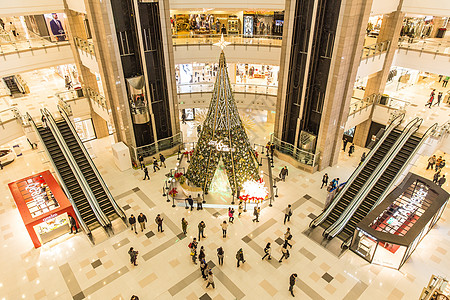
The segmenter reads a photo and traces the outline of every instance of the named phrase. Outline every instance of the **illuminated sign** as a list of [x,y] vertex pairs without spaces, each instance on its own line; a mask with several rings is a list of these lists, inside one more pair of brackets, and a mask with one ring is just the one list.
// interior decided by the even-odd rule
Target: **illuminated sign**
[[46,222],[50,220],[55,218],[58,214],[56,213],[54,213],[49,216],[43,219],[43,222]]
[[223,142],[222,141],[216,142],[218,141],[212,141],[208,142],[208,145],[215,147],[217,151],[230,152],[234,152],[235,150],[235,148],[231,148],[227,145],[223,144]]
[[[30,180],[26,181],[30,184],[28,184],[25,188],[30,194],[34,201],[36,201],[36,205],[41,205],[45,203],[45,200],[41,192],[41,188],[39,183],[36,182],[32,182],[32,180],[31,178]],[[29,183],[31,181],[32,183]]]

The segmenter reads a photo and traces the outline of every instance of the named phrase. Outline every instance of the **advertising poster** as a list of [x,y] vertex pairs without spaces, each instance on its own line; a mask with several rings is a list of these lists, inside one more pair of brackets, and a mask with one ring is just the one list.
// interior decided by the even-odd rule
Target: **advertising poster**
[[50,14],[44,14],[45,19],[49,32],[51,41],[55,42],[60,41],[66,41],[67,39],[66,33],[65,30],[66,26],[65,25],[65,19],[66,17],[64,13],[54,13]]

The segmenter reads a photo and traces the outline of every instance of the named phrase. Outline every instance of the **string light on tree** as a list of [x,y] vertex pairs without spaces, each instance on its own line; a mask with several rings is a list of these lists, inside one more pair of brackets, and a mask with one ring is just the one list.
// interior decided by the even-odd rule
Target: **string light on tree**
[[249,180],[243,183],[240,197],[239,197],[242,201],[258,203],[268,199],[269,192],[262,178],[256,181],[254,180]]

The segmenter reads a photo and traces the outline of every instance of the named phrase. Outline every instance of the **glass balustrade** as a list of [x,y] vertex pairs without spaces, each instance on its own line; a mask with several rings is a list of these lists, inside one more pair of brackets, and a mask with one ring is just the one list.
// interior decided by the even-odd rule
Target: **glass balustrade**
[[[228,42],[235,45],[251,45],[274,46],[281,47],[282,40],[282,36],[260,35],[254,35],[251,37],[245,36],[241,34],[237,34],[235,35],[224,35],[224,39]],[[193,34],[189,35],[172,35],[173,46],[184,45],[211,45],[218,42],[221,38],[221,34]]]
[[2,33],[0,36],[0,54],[4,55],[7,54],[20,52],[25,51],[29,51],[69,44],[66,35],[54,36],[41,36],[33,35],[33,37],[28,38],[24,38],[20,36],[14,37],[9,34]]
[[[233,92],[236,93],[248,93],[259,94],[270,95],[277,96],[278,86],[270,85],[246,84],[232,84]],[[194,84],[177,84],[177,94],[202,93],[211,93],[214,87],[214,83],[198,83]]]

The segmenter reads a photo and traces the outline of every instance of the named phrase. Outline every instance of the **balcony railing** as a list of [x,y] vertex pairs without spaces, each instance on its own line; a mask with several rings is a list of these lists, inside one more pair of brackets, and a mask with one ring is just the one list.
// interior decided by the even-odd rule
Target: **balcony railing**
[[107,108],[106,98],[105,97],[94,90],[88,87],[85,89],[87,97],[92,100],[104,109],[108,109]]
[[414,50],[424,52],[450,56],[450,40],[436,39],[430,40],[432,39],[412,39],[407,37],[403,37],[399,39],[398,46],[400,49],[409,50]]
[[132,149],[134,154],[134,159],[137,159],[141,154],[143,157],[147,157],[155,155],[158,152],[172,148],[178,145],[179,145],[183,144],[183,137],[181,132],[180,132],[175,135],[164,139],[163,139],[151,144],[139,147],[134,148],[136,147],[131,146]]
[[380,42],[375,44],[364,46],[361,52],[361,59],[362,61],[365,57],[366,58],[366,62],[369,57],[375,58],[376,55],[380,55],[384,52],[388,51],[390,46],[390,41],[388,40],[386,41]]
[[354,115],[359,112],[369,107],[375,103],[378,103],[381,96],[382,95],[377,94],[373,94],[368,96],[361,99],[361,98],[352,97],[352,99],[356,99],[357,101],[350,104],[349,111],[349,117]]
[[297,161],[306,165],[312,166],[312,167],[316,166],[318,162],[318,158],[320,157],[320,152],[314,153],[309,152],[296,147],[290,143],[284,142],[272,135],[271,138],[271,142],[275,145],[275,149],[282,153],[289,155]]
[[[234,93],[247,93],[277,96],[278,86],[270,85],[246,84],[236,83],[231,85]],[[214,87],[214,83],[196,83],[192,84],[177,84],[177,94],[203,93],[211,93]]]
[[95,56],[94,45],[92,41],[79,38],[80,37],[74,37],[74,42],[77,48],[78,48],[87,53]]
[[52,47],[57,47],[62,45],[66,45],[69,43],[66,35],[52,36],[37,36],[26,39],[21,37],[13,37],[8,34],[0,34],[0,55],[15,53],[26,51],[30,51]]
[[[262,46],[270,46],[281,47],[282,40],[282,36],[260,35],[254,35],[251,37],[240,34],[234,35],[224,35],[224,40],[234,45],[239,45]],[[212,45],[218,42],[221,38],[221,34],[195,34],[193,35],[173,35],[172,38],[174,46],[185,45]]]

